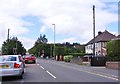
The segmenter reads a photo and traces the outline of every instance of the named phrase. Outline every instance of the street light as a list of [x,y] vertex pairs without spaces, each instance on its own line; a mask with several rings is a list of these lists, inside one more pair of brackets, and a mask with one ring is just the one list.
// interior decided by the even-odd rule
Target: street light
[[54,26],[54,58],[55,56],[55,24],[51,24]]
[[95,5],[93,5],[93,42],[94,40],[93,45],[93,56],[95,56]]

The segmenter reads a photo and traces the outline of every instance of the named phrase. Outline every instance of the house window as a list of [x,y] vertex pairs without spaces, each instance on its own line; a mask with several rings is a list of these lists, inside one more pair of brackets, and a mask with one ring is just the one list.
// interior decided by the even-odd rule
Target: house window
[[95,43],[95,47],[97,48],[98,47],[98,43]]
[[94,46],[90,45],[90,49],[92,49],[92,47]]
[[102,42],[102,47],[106,47],[107,45],[107,43],[106,42]]

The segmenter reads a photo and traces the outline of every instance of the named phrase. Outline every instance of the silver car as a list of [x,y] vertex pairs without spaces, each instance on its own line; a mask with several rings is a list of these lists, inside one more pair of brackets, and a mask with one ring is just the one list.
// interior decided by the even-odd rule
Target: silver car
[[1,56],[0,57],[0,77],[12,76],[16,76],[20,78],[21,80],[23,78],[24,70],[24,65],[21,59],[21,56],[19,55],[3,55]]

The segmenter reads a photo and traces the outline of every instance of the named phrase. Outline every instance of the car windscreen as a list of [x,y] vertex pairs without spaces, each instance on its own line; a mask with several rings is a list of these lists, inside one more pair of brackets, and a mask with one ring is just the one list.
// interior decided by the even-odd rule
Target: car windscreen
[[16,61],[18,59],[16,57],[12,56],[0,56],[0,62],[5,61]]
[[31,57],[31,55],[27,55],[25,58]]

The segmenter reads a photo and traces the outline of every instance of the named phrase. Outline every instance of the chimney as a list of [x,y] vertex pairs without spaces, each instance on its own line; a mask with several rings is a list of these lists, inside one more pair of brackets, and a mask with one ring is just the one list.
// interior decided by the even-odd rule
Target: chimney
[[100,32],[99,30],[98,35],[102,34],[101,30]]

